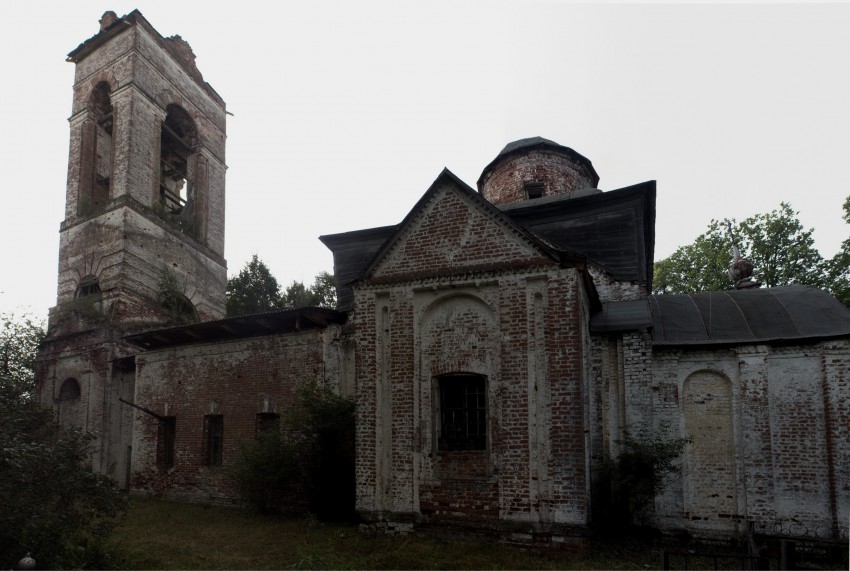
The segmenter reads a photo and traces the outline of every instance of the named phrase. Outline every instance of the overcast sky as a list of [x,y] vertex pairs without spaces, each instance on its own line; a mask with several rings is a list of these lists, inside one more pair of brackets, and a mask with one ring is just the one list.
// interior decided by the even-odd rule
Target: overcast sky
[[445,166],[474,188],[481,171],[509,141],[539,135],[576,150],[594,162],[603,191],[657,179],[656,260],[665,257],[703,232],[712,218],[744,218],[790,202],[806,226],[815,228],[816,245],[824,256],[832,256],[850,231],[841,218],[841,204],[850,191],[850,6],[846,4],[581,4],[564,2],[430,1],[263,2],[115,1],[7,2],[0,13],[0,47],[4,56],[0,150],[3,186],[0,196],[0,311],[28,309],[41,316],[56,302],[59,227],[64,211],[73,69],[65,54],[98,31],[98,20],[106,9],[122,15],[137,7],[163,36],[180,35],[192,45],[200,71],[228,104],[226,257],[231,276],[256,252],[284,286],[293,280],[311,281],[317,272],[332,269],[332,257],[317,236],[400,222]]

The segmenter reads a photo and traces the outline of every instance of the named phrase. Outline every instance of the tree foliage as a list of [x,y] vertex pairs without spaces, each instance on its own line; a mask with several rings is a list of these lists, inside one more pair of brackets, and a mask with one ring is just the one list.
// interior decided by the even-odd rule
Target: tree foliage
[[[840,249],[832,259],[828,262],[827,277],[831,293],[846,306],[850,308],[850,236],[841,245]],[[844,213],[843,217],[846,223],[850,225],[850,196],[848,196],[843,205]]]
[[238,486],[244,499],[263,513],[309,510],[323,519],[345,519],[353,516],[355,492],[354,461],[354,406],[352,402],[315,383],[305,383],[298,388],[296,401],[289,415],[284,421],[283,432],[278,430],[261,433],[256,442],[242,444],[239,456],[228,471]]
[[27,400],[33,396],[34,384],[34,375],[33,370],[37,348],[44,336],[43,324],[29,315],[18,316],[8,313],[0,314],[0,390],[9,395],[16,395]]
[[293,281],[284,291],[264,262],[255,254],[238,275],[229,279],[227,287],[227,316],[252,314],[279,309],[294,309],[312,306],[334,308],[336,304],[336,296],[334,276],[324,271],[317,275],[312,286],[306,286],[303,282]]
[[294,281],[286,290],[281,298],[281,307],[287,309],[294,309],[311,306],[332,308],[336,308],[336,297],[335,280],[333,275],[326,272],[320,272],[315,278],[313,285],[309,287],[305,286],[302,282]]
[[795,284],[810,285],[820,287],[824,285],[825,261],[814,246],[813,229],[806,229],[797,218],[798,212],[794,211],[789,204],[782,202],[779,208],[764,214],[759,214],[742,221],[738,226],[738,232],[741,236],[743,251],[753,264],[759,281],[767,287]]
[[706,232],[696,238],[693,243],[679,248],[669,257],[656,262],[654,267],[653,288],[655,294],[675,294],[728,289],[731,283],[727,270],[731,261],[729,241],[725,234],[725,222],[712,220]]
[[828,264],[814,247],[813,229],[806,229],[797,218],[797,214],[789,204],[782,202],[778,208],[770,212],[753,216],[737,223],[733,220],[712,220],[707,230],[691,244],[679,248],[669,257],[655,263],[653,291],[658,294],[682,294],[729,289],[734,286],[727,272],[732,258],[732,246],[727,231],[727,224],[731,224],[742,256],[750,260],[754,267],[754,279],[769,287],[794,284],[828,287]]
[[279,307],[280,297],[280,287],[276,279],[271,273],[267,265],[254,254],[251,259],[239,273],[228,280],[226,294],[228,316],[243,315],[270,311]]
[[109,566],[96,542],[107,534],[114,518],[124,510],[125,500],[109,479],[95,474],[89,469],[91,437],[77,430],[63,430],[55,421],[51,410],[42,408],[34,397],[33,368],[37,347],[44,334],[41,325],[30,318],[18,319],[6,313],[0,317],[0,341],[4,359],[0,365],[0,568],[11,568],[29,551],[41,568]]

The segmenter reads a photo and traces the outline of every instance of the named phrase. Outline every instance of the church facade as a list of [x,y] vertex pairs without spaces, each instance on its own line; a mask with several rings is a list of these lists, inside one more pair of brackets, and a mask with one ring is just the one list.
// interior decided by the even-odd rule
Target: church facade
[[850,312],[825,292],[810,287],[754,288],[680,296],[651,296],[656,189],[653,181],[603,192],[591,161],[569,148],[538,136],[509,144],[485,167],[475,190],[445,169],[399,224],[321,236],[334,255],[338,308],[310,308],[224,318],[224,103],[197,70],[190,46],[178,36],[165,39],[136,11],[122,17],[105,13],[99,32],[68,55],[76,65],[65,220],[60,229],[59,294],[37,365],[38,396],[66,423],[97,434],[94,466],[131,490],[191,501],[233,503],[238,497],[221,470],[236,455],[239,442],[273,426],[292,404],[297,383],[312,381],[328,385],[356,403],[356,506],[365,526],[395,533],[436,525],[492,533],[511,540],[551,542],[569,547],[582,544],[592,521],[592,487],[602,474],[604,462],[620,452],[624,435],[661,430],[692,439],[681,459],[682,476],[655,499],[652,523],[666,530],[727,537],[749,530],[847,540],[850,505]]

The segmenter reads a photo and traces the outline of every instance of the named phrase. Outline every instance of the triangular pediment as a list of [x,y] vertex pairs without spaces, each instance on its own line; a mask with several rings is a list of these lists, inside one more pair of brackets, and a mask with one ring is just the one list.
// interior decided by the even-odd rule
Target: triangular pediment
[[557,264],[557,253],[513,222],[450,172],[445,169],[398,228],[397,232],[382,248],[361,276],[361,279],[395,279],[416,278],[474,271],[498,270],[508,267],[529,267],[537,265]]

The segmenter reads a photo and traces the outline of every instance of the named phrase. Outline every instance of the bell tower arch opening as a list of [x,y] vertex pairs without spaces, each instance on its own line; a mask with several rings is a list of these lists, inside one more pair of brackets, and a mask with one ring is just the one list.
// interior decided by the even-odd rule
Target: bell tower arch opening
[[80,189],[77,205],[77,215],[82,216],[97,214],[103,210],[110,198],[110,186],[112,175],[113,124],[114,120],[110,85],[105,81],[100,81],[92,90],[88,100],[88,117],[83,126],[81,142]]
[[159,204],[163,216],[189,234],[195,236],[197,228],[195,201],[196,183],[196,150],[199,144],[197,128],[195,122],[186,110],[177,104],[169,104],[166,109],[167,115],[161,126],[160,140],[159,185]]

